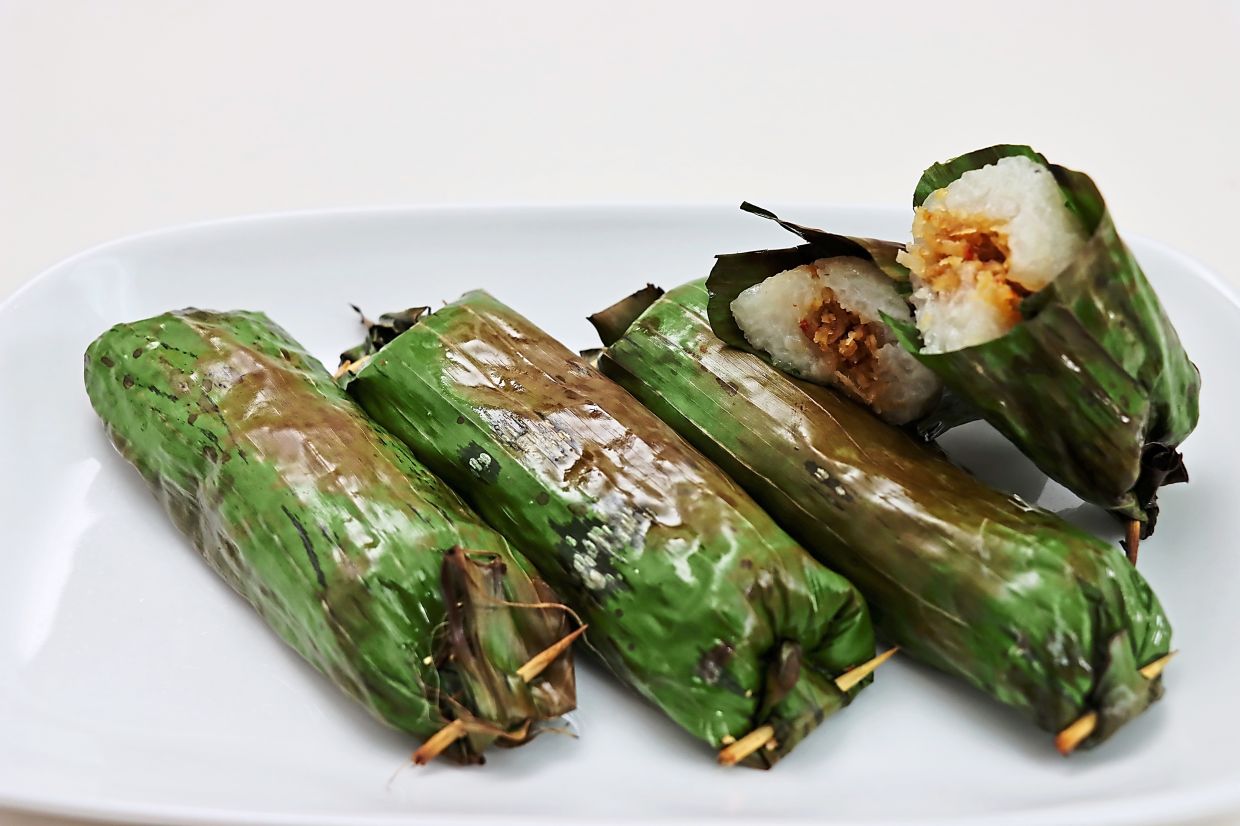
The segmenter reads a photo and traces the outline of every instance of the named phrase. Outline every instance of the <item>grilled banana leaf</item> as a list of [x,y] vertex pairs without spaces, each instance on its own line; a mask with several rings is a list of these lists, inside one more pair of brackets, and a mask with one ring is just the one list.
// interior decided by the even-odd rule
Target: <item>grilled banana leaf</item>
[[[857,689],[840,691],[833,679],[874,655],[873,634],[865,604],[850,584],[812,559],[731,480],[625,392],[527,320],[485,293],[474,292],[426,317],[352,368],[346,379],[350,393],[370,415],[406,442],[416,455],[463,494],[496,529],[519,542],[533,563],[590,627],[585,639],[614,673],[691,734],[717,748],[769,724],[775,740],[747,758],[747,765],[767,768],[826,717],[848,703]],[[373,344],[387,338],[371,329]]]
[[[1119,236],[1100,192],[1087,175],[1051,163],[1028,147],[1004,145],[975,151],[927,169],[916,187],[914,207],[965,173],[1010,156],[1025,155],[1050,169],[1067,203],[1089,236],[1083,250],[1050,285],[1026,298],[1021,307],[1022,322],[999,339],[953,352],[921,355],[921,340],[914,326],[904,324],[899,332],[906,347],[938,374],[953,393],[968,403],[1047,473],[1086,500],[1142,523],[1142,538],[1152,532],[1158,515],[1157,490],[1161,485],[1188,480],[1178,448],[1198,421],[1200,380],[1160,302],[1136,260]],[[929,430],[944,429],[932,420],[923,424]]]
[[1085,745],[1100,742],[1162,695],[1161,678],[1147,679],[1138,669],[1167,655],[1172,631],[1155,595],[1119,550],[1020,500],[991,490],[923,444],[828,389],[791,378],[752,355],[726,345],[712,333],[707,314],[708,292],[700,281],[672,290],[634,319],[641,303],[629,302],[601,315],[610,345],[600,356],[601,368],[722,467],[814,554],[850,579],[867,597],[878,631],[915,658],[962,679],[1046,729],[1057,732],[1084,715],[1096,712],[1097,724]]
[[[923,354],[920,335],[914,324],[887,319],[902,344],[942,379],[947,391],[938,407],[915,426],[926,439],[934,439],[952,427],[983,417],[1047,473],[1085,500],[1141,523],[1142,539],[1152,533],[1158,516],[1157,491],[1160,486],[1188,480],[1178,447],[1197,424],[1200,381],[1154,291],[1117,232],[1097,188],[1087,175],[1050,164],[1026,146],[995,146],[929,168],[917,186],[914,205],[967,172],[1011,155],[1026,155],[1051,169],[1069,206],[1091,235],[1080,255],[1049,286],[1027,297],[1020,308],[1024,322],[994,341],[948,353]],[[746,204],[741,208],[775,221],[807,242],[797,248],[719,255],[707,283],[710,293],[709,315],[715,334],[730,345],[752,351],[731,315],[730,304],[741,291],[778,272],[829,255],[858,255],[870,258],[899,284],[907,284],[907,270],[894,259],[901,244],[834,235],[781,220],[771,212]]]
[[479,762],[486,745],[523,743],[536,732],[536,722],[570,711],[576,700],[571,660],[566,653],[528,684],[516,674],[519,667],[566,635],[564,611],[545,607],[557,598],[524,561],[391,435],[372,425],[311,356],[261,313],[186,310],[114,327],[94,341],[85,355],[87,392],[117,450],[142,474],[171,517],[214,570],[251,604],[281,638],[383,723],[425,739],[457,719],[469,732],[445,753],[460,762]]

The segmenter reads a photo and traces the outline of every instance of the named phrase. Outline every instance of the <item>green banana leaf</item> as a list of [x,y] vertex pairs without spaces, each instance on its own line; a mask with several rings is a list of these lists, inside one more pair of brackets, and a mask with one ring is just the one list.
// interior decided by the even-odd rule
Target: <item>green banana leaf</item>
[[729,473],[811,552],[850,579],[868,599],[878,632],[912,656],[970,684],[1052,733],[1093,711],[1099,716],[1086,746],[1099,743],[1161,695],[1160,678],[1147,679],[1137,670],[1168,653],[1172,630],[1152,590],[1118,550],[1048,513],[987,487],[920,442],[827,388],[790,378],[753,355],[726,345],[711,332],[706,287],[700,280],[670,291],[640,314],[640,301],[604,313],[609,344],[600,357],[601,368]]
[[459,762],[481,762],[484,747],[524,742],[537,731],[536,723],[572,710],[576,700],[570,655],[561,656],[527,685],[516,669],[566,635],[566,620],[553,592],[507,544],[389,434],[369,423],[320,365],[265,315],[249,312],[217,313],[189,310],[113,327],[90,345],[84,361],[87,392],[117,450],[141,473],[168,513],[211,567],[260,614],[281,638],[380,721],[424,739],[456,719],[469,730],[445,754]]
[[[936,373],[953,394],[973,408],[1048,474],[1084,499],[1142,524],[1141,537],[1151,534],[1158,516],[1157,493],[1159,486],[1188,480],[1178,448],[1198,421],[1200,377],[1134,256],[1119,236],[1097,187],[1087,175],[1052,164],[1027,146],[1000,145],[976,151],[926,169],[915,190],[914,207],[967,172],[1018,154],[1032,159],[1051,170],[1068,205],[1090,237],[1077,257],[1049,286],[1027,297],[1021,305],[1022,322],[999,339],[949,353],[921,354],[922,341],[915,325],[891,322],[905,347]],[[928,433],[943,432],[952,422],[931,420],[921,424]]]
[[833,680],[874,655],[873,632],[864,602],[849,583],[811,558],[723,473],[629,395],[530,322],[485,293],[473,292],[424,318],[376,352],[343,380],[364,411],[407,443],[414,453],[460,492],[500,532],[513,539],[589,627],[585,640],[615,675],[694,736],[718,748],[770,724],[775,742],[747,757],[746,765],[768,768],[827,717],[850,702],[857,689],[841,691]]

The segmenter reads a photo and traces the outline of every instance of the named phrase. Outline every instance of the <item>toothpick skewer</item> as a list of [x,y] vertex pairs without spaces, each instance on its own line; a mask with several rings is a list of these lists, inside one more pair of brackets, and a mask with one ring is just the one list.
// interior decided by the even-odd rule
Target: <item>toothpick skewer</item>
[[453,743],[467,734],[465,724],[459,719],[450,722],[425,741],[413,754],[413,762],[418,765],[425,765],[439,755]]
[[333,374],[333,379],[337,380],[347,374],[355,374],[368,364],[371,357],[367,355],[355,361],[344,360]]
[[893,646],[881,654],[843,674],[835,680],[836,686],[842,691],[848,691],[868,676],[899,651],[899,646]]
[[1140,673],[1147,679],[1153,679],[1161,674],[1170,660],[1179,652],[1177,651],[1172,651],[1162,657],[1155,660],[1140,669]]
[[721,750],[718,755],[718,761],[721,765],[728,766],[734,765],[774,740],[775,732],[773,726],[768,724],[760,726]]
[[1126,527],[1126,554],[1129,562],[1135,566],[1137,563],[1138,551],[1141,535],[1141,522],[1135,519],[1129,521]]
[[[1071,753],[1086,739],[1092,734],[1098,724],[1098,716],[1096,712],[1090,711],[1079,718],[1059,732],[1055,738],[1055,746],[1060,753],[1065,756]],[[1139,669],[1139,673],[1147,679],[1152,680],[1161,674],[1170,660],[1177,652],[1173,651],[1155,660]]]
[[1095,729],[1098,721],[1098,714],[1091,710],[1057,733],[1054,743],[1060,754],[1066,756],[1074,751]]
[[[413,762],[418,765],[425,765],[439,755],[453,743],[467,734],[467,728],[463,720],[457,719],[450,722],[424,742],[413,754]],[[578,638],[583,634],[588,626],[583,625],[537,654],[518,669],[516,673],[524,682],[529,683],[543,671]],[[528,730],[528,720],[525,729],[518,735],[509,739],[524,739]],[[504,732],[499,735],[506,736]]]
[[524,682],[528,683],[544,670],[577,639],[586,631],[588,625],[583,625],[537,654],[518,669],[516,673]]
[[[739,739],[730,743],[718,753],[718,762],[722,765],[729,766],[737,764],[753,753],[765,747],[769,749],[777,747],[774,728],[770,725],[762,725]],[[881,654],[843,674],[835,680],[836,686],[842,691],[847,691],[854,687],[872,673],[898,651],[899,647],[892,647]]]

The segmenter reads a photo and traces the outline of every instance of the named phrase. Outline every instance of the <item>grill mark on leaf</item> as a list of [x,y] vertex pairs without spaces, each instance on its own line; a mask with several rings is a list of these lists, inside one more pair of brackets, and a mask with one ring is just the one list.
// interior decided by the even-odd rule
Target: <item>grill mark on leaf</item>
[[293,525],[299,536],[311,565],[314,570],[317,580],[321,588],[326,589],[327,585],[326,578],[315,550],[306,530],[297,517],[285,506],[281,504],[281,509]]

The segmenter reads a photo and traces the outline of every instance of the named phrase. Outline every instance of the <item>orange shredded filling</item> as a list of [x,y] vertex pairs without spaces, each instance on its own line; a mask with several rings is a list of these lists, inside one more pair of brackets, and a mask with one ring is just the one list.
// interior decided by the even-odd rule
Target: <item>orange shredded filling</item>
[[981,299],[1000,310],[1008,322],[1013,325],[1020,321],[1019,304],[1029,291],[1009,276],[1010,249],[1006,232],[998,225],[982,216],[958,214],[943,210],[930,211],[920,207],[916,212],[914,234],[919,240],[918,251],[922,264],[921,279],[937,293],[952,292],[960,287],[960,272],[969,271],[974,275],[975,291]]
[[836,354],[839,360],[837,371],[850,381],[859,392],[868,398],[877,378],[877,352],[882,344],[880,324],[863,322],[856,314],[842,307],[828,290],[826,296],[814,305],[800,323],[801,331],[822,350]]

